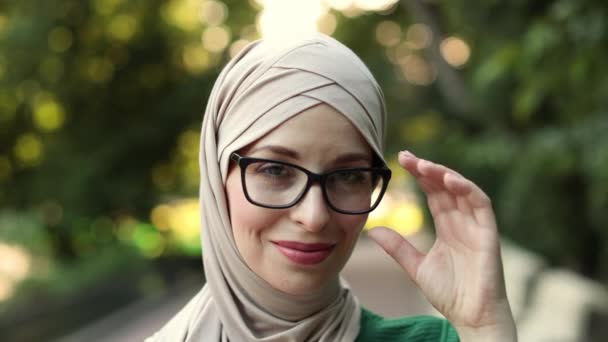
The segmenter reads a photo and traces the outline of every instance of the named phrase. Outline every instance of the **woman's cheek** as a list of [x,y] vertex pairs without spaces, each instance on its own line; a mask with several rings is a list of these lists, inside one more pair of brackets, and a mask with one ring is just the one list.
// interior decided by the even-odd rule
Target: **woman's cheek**
[[341,223],[340,226],[343,227],[343,233],[348,246],[352,249],[354,246],[367,220],[368,214],[363,215],[343,215],[339,219]]
[[226,191],[231,223],[235,240],[241,253],[248,251],[259,249],[260,236],[270,227],[275,220],[279,211],[264,208],[251,204],[247,199],[243,191],[240,179],[237,175],[229,174],[226,185]]
[[349,231],[356,236],[358,236],[359,235],[367,220],[368,216],[368,214],[364,214],[366,215],[347,215],[346,221],[347,221],[346,225],[347,225]]

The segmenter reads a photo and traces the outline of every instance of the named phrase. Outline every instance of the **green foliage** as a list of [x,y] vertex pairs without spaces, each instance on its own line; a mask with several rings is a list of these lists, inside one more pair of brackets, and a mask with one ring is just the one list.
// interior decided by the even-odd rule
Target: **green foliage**
[[[474,4],[464,1],[422,2],[423,17],[404,2],[384,13],[365,13],[351,18],[334,10],[338,25],[334,36],[352,48],[367,63],[383,87],[389,110],[388,153],[408,148],[425,157],[450,165],[479,183],[494,199],[500,226],[504,234],[550,258],[555,264],[567,265],[596,277],[607,276],[608,235],[603,228],[608,226],[608,152],[605,62],[608,53],[605,7],[598,2],[558,1],[486,1]],[[201,33],[210,26],[198,23],[198,13],[185,5],[189,1],[165,0],[126,0],[62,1],[7,0],[0,2],[0,206],[24,213],[35,212],[41,244],[55,258],[66,261],[89,256],[125,240],[143,254],[156,255],[165,238],[149,223],[151,209],[160,202],[183,196],[196,196],[198,176],[196,155],[198,132],[207,95],[229,54],[227,48],[213,53],[201,46]],[[398,23],[402,30],[401,41],[405,42],[410,24],[422,22],[433,26],[434,36],[430,47],[407,47],[407,54],[431,65],[428,85],[412,84],[405,75],[405,61],[395,62],[397,47],[383,47],[376,39],[376,26],[387,19]],[[249,1],[227,1],[228,18],[219,26],[231,34],[231,41],[255,39],[255,10]],[[471,49],[470,59],[460,70],[448,66],[438,54],[440,39],[437,35],[461,37]],[[183,243],[176,250],[198,252],[198,241]],[[127,236],[119,227],[129,219],[137,222]],[[16,239],[27,240],[27,229]],[[2,229],[15,224],[1,221]]]
[[[8,298],[5,291],[2,295],[3,304],[0,308],[0,314],[21,306],[36,299],[47,300],[51,298],[67,298],[86,289],[91,288],[108,279],[110,275],[129,269],[136,269],[142,272],[148,269],[143,259],[135,249],[123,244],[107,243],[103,246],[97,246],[93,254],[88,251],[75,260],[60,260],[54,256],[53,236],[47,231],[39,214],[34,212],[22,213],[6,210],[2,210],[0,216],[0,252],[5,263],[1,275],[1,279],[4,290],[8,288],[10,292]],[[73,238],[77,241],[82,239],[81,234]]]
[[[602,61],[608,56],[606,22],[606,8],[598,3],[561,0],[530,3],[524,2],[485,2],[474,7],[468,2],[444,2],[435,9],[446,15],[443,28],[446,34],[457,34],[465,38],[474,48],[472,60],[461,75],[470,88],[475,103],[473,116],[481,119],[473,121],[451,120],[450,109],[441,111],[450,127],[430,142],[417,144],[413,148],[464,173],[482,185],[493,199],[502,232],[519,243],[546,256],[552,263],[570,267],[590,276],[606,279],[608,271],[604,261],[608,259],[608,234],[605,229],[608,224],[608,184],[606,180],[608,173],[608,144],[605,137],[608,126],[608,110],[605,96],[608,83],[605,76],[608,70]],[[435,109],[441,105],[428,101],[427,105]]]

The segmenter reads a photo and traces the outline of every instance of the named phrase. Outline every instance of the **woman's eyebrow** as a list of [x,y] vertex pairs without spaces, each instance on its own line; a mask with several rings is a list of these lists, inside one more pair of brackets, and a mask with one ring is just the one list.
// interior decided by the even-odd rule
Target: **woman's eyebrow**
[[[269,151],[275,154],[293,159],[299,159],[300,155],[297,151],[288,148],[283,146],[273,145],[264,145],[253,148],[248,154],[252,155],[257,152],[264,151]],[[351,153],[346,153],[339,156],[332,161],[336,164],[343,163],[356,162],[360,161],[371,162],[372,157],[368,154],[359,152],[349,152]]]
[[251,150],[248,154],[253,154],[256,152],[267,150],[276,154],[280,155],[294,159],[298,159],[299,158],[299,154],[295,151],[291,149],[282,146],[272,145],[264,145],[262,146],[256,147]]
[[362,153],[356,152],[352,152],[354,153],[348,153],[341,155],[334,160],[334,163],[342,163],[355,162],[360,161],[371,162],[372,158],[369,154]]

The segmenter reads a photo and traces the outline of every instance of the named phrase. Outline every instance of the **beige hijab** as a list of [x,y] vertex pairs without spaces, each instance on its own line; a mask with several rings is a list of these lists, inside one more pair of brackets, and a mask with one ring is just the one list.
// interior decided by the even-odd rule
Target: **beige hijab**
[[222,71],[212,91],[203,120],[200,150],[200,188],[203,258],[207,284],[165,327],[148,340],[158,341],[354,341],[359,333],[360,307],[356,298],[343,282],[330,283],[322,292],[305,296],[293,296],[275,289],[249,269],[241,257],[234,242],[224,189],[230,154],[257,140],[288,119],[309,108],[324,102],[345,115],[358,129],[378,156],[382,158],[385,117],[384,100],[380,88],[367,68],[353,52],[332,38],[319,34],[277,50],[262,41],[254,42],[243,49]]

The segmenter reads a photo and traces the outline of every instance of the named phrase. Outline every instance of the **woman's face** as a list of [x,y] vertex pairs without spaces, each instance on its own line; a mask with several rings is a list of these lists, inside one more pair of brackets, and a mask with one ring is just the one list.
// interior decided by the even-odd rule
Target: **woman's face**
[[[314,184],[296,206],[284,209],[270,209],[254,205],[246,199],[241,182],[241,169],[232,162],[226,182],[226,189],[233,232],[238,250],[249,267],[274,288],[293,295],[309,294],[321,290],[328,282],[336,281],[339,273],[348,259],[368,215],[346,215],[334,211],[326,204],[319,184]],[[370,167],[372,160],[371,149],[359,132],[346,117],[328,105],[322,104],[307,110],[288,120],[262,138],[238,152],[243,156],[276,160],[296,164],[316,173],[339,168],[356,167]]]

